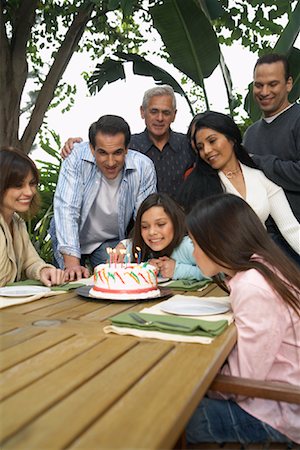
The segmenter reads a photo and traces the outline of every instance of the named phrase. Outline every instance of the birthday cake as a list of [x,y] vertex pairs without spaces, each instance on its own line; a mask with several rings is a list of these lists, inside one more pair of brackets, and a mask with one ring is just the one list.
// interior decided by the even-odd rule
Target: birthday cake
[[136,263],[123,264],[125,263],[107,264],[101,264],[95,267],[94,272],[94,285],[90,292],[91,297],[110,299],[124,300],[153,298],[160,295],[160,291],[157,287],[157,269],[153,266],[146,262],[138,264]]

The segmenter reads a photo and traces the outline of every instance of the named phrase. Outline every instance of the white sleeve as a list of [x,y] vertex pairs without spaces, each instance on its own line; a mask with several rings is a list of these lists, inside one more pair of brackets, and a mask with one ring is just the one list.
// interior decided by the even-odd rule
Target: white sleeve
[[270,207],[270,214],[275,222],[283,237],[287,241],[297,254],[300,254],[300,225],[293,213],[283,190],[283,189],[264,176],[264,184],[266,188]]

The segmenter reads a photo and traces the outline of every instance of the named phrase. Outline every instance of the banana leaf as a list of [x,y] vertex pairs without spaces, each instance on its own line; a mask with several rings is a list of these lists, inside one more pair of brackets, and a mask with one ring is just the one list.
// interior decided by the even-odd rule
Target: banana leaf
[[204,83],[204,79],[210,76],[219,63],[220,57],[220,51],[217,37],[214,31],[209,19],[199,5],[195,1],[177,0],[165,0],[165,1],[150,8],[150,13],[153,19],[154,26],[160,34],[174,66],[203,88],[206,98],[208,104]]
[[97,64],[96,68],[92,75],[88,81],[88,86],[90,93],[94,94],[94,93],[99,92],[106,83],[111,83],[120,79],[126,79],[126,77],[123,65],[127,62],[133,62],[133,72],[138,75],[147,76],[152,76],[157,84],[167,84],[173,87],[174,91],[178,93],[184,97],[188,103],[191,113],[194,114],[191,104],[186,94],[179,84],[168,72],[148,61],[140,55],[134,54],[129,54],[122,52],[116,52],[115,54],[119,59],[117,60],[107,59],[101,64]]

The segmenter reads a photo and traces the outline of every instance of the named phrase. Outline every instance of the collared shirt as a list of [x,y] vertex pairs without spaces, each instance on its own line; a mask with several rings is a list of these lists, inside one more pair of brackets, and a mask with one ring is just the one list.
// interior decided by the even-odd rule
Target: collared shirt
[[[56,259],[63,267],[62,253],[75,256],[80,258],[81,254],[79,234],[83,227],[93,204],[103,178],[102,172],[98,169],[95,159],[90,150],[89,143],[85,142],[75,145],[71,154],[62,164],[54,200],[54,220],[51,224],[50,229]],[[132,215],[135,217],[140,204],[148,195],[156,191],[156,176],[153,162],[147,157],[137,152],[129,150],[126,156],[120,187],[118,203],[118,218],[119,240],[123,239]]]
[[186,135],[170,130],[170,134],[169,139],[161,152],[150,139],[147,129],[146,129],[141,133],[132,135],[130,143],[130,148],[146,155],[154,162],[157,176],[157,188],[158,192],[164,192],[176,199],[177,193],[183,182],[185,172],[195,163],[195,155],[187,139]]

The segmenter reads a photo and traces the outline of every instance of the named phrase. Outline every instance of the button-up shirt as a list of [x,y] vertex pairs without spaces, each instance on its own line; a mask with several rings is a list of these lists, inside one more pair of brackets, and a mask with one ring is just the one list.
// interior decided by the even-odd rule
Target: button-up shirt
[[[74,145],[74,150],[62,164],[54,200],[54,220],[50,226],[50,231],[56,260],[63,267],[62,254],[72,255],[81,258],[79,234],[83,227],[93,204],[103,178],[103,174],[99,169],[93,156],[88,142]],[[128,150],[125,160],[120,187],[118,203],[118,218],[119,240],[124,239],[132,214],[134,218],[141,203],[147,196],[156,191],[156,175],[153,163],[149,158],[137,152]]]
[[158,192],[164,192],[176,199],[178,191],[184,180],[184,173],[195,163],[195,155],[191,147],[185,134],[180,133],[170,130],[169,139],[162,151],[156,147],[154,143],[150,139],[147,129],[146,129],[141,133],[132,135],[130,143],[130,148],[146,155],[154,162],[157,176],[157,188]]

